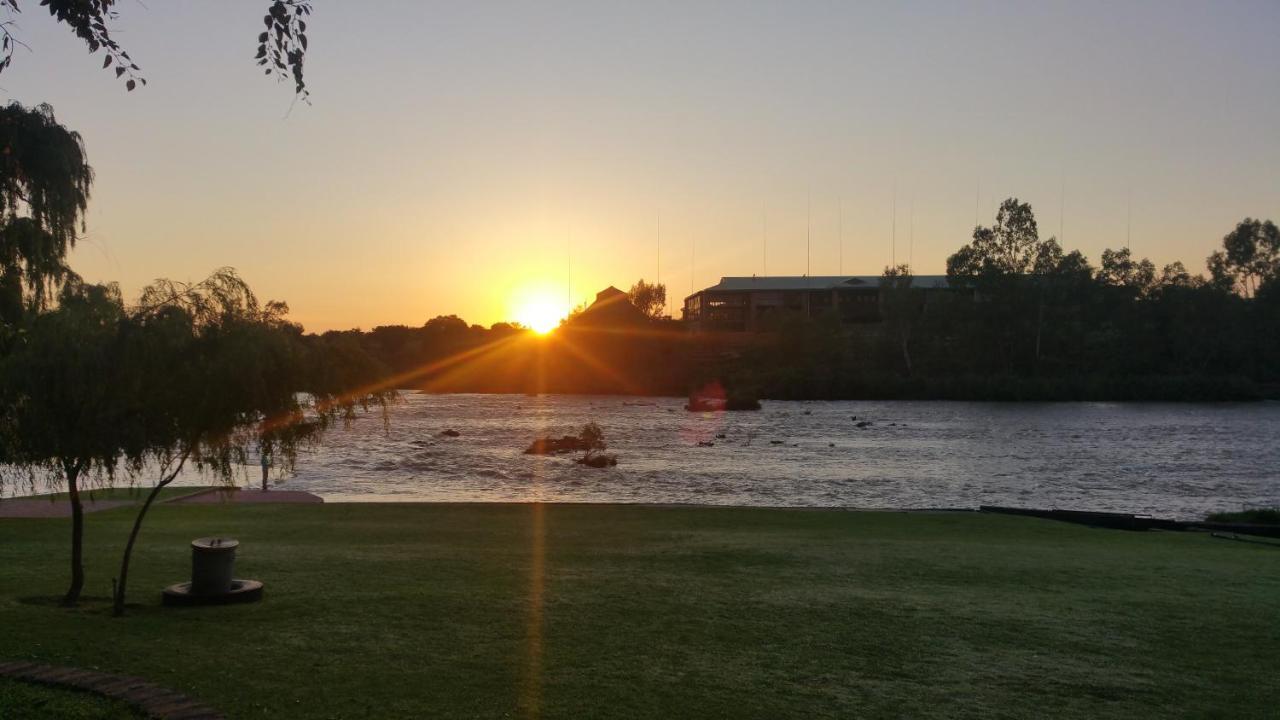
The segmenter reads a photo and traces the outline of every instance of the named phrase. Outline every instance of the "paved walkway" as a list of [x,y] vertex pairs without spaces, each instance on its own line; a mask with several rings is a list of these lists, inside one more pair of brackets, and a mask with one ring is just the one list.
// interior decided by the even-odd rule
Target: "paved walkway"
[[[192,504],[240,503],[249,504],[272,503],[322,503],[323,499],[316,495],[300,491],[275,490],[264,492],[257,490],[242,490],[234,488],[215,488],[167,500],[161,500],[160,503]],[[0,501],[0,519],[11,518],[50,518],[69,517],[71,513],[70,504],[66,499],[32,498],[13,498]],[[88,513],[137,504],[141,501],[123,500],[101,500],[93,501],[87,499],[83,500],[83,512]]]
[[301,503],[306,504],[323,503],[323,499],[316,495],[301,491],[272,490],[264,492],[260,490],[229,488],[216,488],[170,500],[170,504],[211,504],[231,502],[249,504],[278,503]]
[[[17,498],[0,501],[0,518],[45,518],[68,517],[72,514],[69,501],[65,499],[52,500],[48,498],[30,499]],[[85,513],[95,512],[133,504],[131,500],[104,500],[92,501],[85,499],[82,504]]]
[[226,720],[222,714],[185,696],[138,678],[80,669],[14,661],[16,662],[0,662],[0,676],[33,683],[77,689],[124,702],[158,720]]

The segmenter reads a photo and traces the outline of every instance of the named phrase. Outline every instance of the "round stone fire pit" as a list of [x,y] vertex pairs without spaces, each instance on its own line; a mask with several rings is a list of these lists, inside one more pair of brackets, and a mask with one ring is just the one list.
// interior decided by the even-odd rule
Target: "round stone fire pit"
[[261,599],[263,592],[263,583],[256,580],[234,579],[233,572],[236,548],[240,545],[237,540],[230,538],[206,537],[192,541],[192,579],[188,582],[178,583],[165,588],[163,592],[163,602],[167,605],[209,605],[253,602]]

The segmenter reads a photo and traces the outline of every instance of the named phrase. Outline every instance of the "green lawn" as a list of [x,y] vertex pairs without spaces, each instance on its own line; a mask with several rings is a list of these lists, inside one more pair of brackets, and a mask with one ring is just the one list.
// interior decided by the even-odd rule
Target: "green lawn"
[[[918,514],[605,506],[327,504],[307,506],[158,506],[148,522],[130,579],[136,606],[127,618],[111,619],[106,598],[132,514],[127,508],[88,517],[89,602],[75,611],[54,606],[65,581],[67,520],[0,520],[0,658],[37,660],[142,676],[202,700],[236,718],[691,717],[1273,717],[1280,701],[1280,549],[1187,534],[1105,531],[1027,518],[965,514]],[[189,574],[188,540],[213,533],[242,540],[238,575],[267,582],[265,602],[242,607],[167,609],[158,604],[158,590]]]
[[0,678],[0,719],[7,720],[140,720],[143,716],[135,712],[126,704],[78,691],[47,687]]

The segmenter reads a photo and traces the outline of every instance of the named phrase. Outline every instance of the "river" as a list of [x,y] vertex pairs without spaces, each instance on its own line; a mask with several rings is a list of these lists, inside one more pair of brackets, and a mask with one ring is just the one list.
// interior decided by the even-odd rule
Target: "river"
[[[984,504],[1131,512],[1190,519],[1211,511],[1280,503],[1280,403],[1198,404],[887,402],[766,402],[760,412],[689,413],[680,399],[588,396],[438,395],[406,393],[392,409],[387,427],[376,417],[365,417],[326,436],[324,444],[300,456],[297,473],[280,487],[313,492],[331,501],[501,501],[670,503],[729,505],[875,508],[970,508]],[[588,420],[600,425],[619,466],[604,470],[584,467],[567,458],[521,454],[536,436],[576,432]],[[440,435],[446,428],[458,431],[457,438]]]

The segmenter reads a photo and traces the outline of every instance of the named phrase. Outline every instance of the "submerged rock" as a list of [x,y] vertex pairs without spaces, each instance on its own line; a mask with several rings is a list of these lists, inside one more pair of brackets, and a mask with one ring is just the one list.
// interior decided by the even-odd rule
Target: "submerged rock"
[[725,400],[721,398],[711,398],[707,397],[691,396],[685,406],[686,410],[693,412],[713,412],[722,411],[727,409]]
[[524,450],[524,454],[546,455],[551,454],[560,454],[574,452],[584,452],[588,449],[587,442],[578,436],[566,435],[558,439],[550,437],[536,439],[529,447]]
[[447,437],[459,437],[460,433],[453,429],[446,429],[439,434]]
[[717,383],[690,394],[685,409],[695,412],[744,411],[761,410],[760,400],[753,394],[742,391],[727,392]]
[[698,441],[697,444],[698,447],[712,447],[716,444],[711,441]]
[[609,454],[596,454],[581,458],[576,461],[579,464],[594,468],[603,468],[617,466],[617,459],[615,455]]

